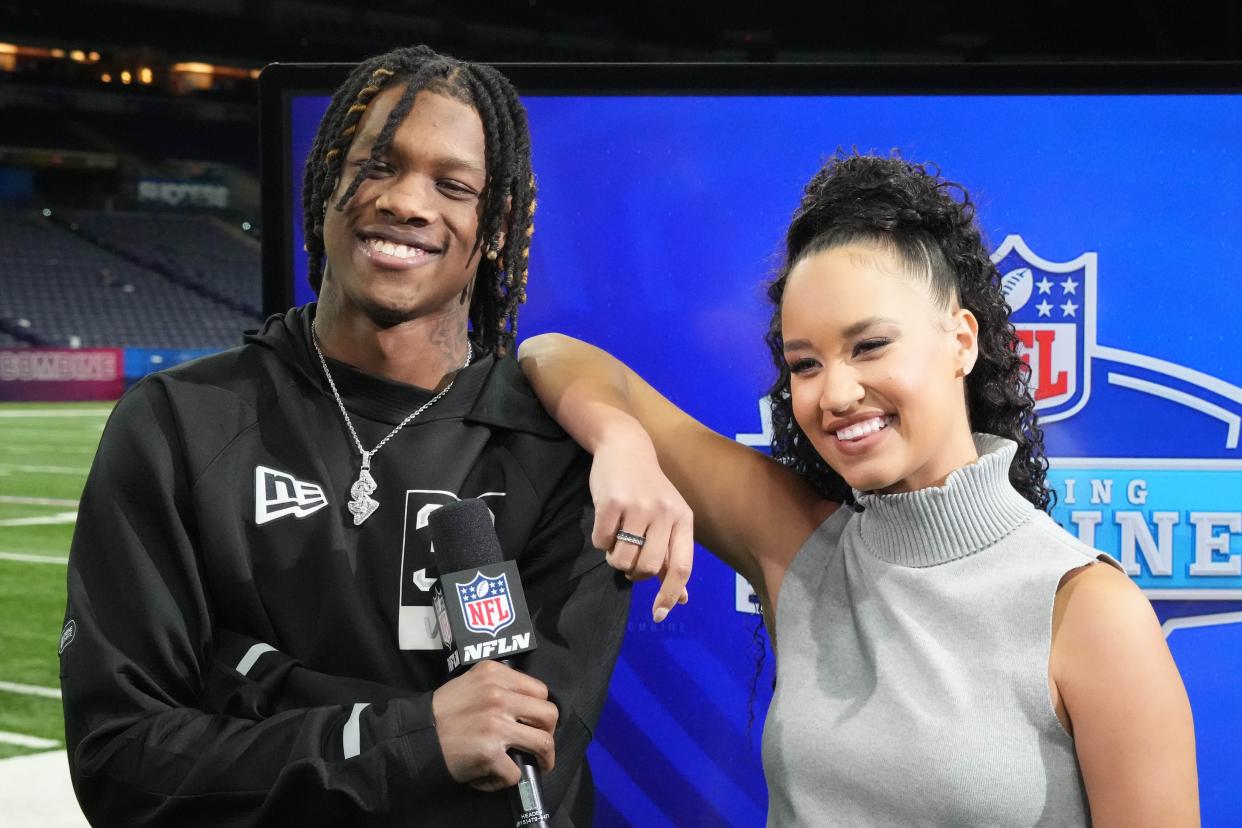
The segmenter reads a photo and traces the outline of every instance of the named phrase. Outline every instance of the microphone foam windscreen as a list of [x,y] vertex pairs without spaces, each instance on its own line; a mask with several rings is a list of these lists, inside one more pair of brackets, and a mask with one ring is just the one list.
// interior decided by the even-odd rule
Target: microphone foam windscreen
[[432,512],[428,518],[437,569],[445,574],[501,562],[503,555],[494,527],[491,514],[484,502],[478,499],[467,499],[446,505]]

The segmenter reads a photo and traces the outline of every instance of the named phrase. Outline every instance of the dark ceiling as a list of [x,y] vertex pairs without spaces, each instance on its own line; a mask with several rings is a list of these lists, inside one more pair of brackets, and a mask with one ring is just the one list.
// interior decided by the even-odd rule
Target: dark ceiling
[[417,40],[465,58],[492,61],[561,60],[897,61],[1242,60],[1242,2],[1235,0],[1196,3],[1134,0],[1105,13],[1084,3],[1059,0],[1030,3],[870,0],[860,3],[687,3],[640,0],[603,5],[537,0],[486,3],[379,0],[358,4],[293,0],[120,0],[20,2],[0,0],[0,40],[35,45],[146,51],[178,60],[202,59],[256,66],[273,61],[349,61]]

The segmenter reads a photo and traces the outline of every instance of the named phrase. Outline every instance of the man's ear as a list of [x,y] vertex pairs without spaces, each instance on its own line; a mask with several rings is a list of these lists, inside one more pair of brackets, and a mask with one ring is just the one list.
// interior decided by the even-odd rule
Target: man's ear
[[972,312],[963,308],[954,312],[953,317],[956,324],[952,330],[955,342],[955,357],[957,365],[957,376],[964,377],[970,374],[978,360],[978,320]]

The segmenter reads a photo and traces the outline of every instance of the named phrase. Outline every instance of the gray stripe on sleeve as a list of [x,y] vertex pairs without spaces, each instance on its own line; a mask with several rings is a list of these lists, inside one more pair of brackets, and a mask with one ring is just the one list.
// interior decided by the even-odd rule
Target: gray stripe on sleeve
[[246,653],[237,665],[236,669],[242,676],[247,675],[250,670],[262,655],[268,652],[276,651],[276,648],[266,643],[259,643],[252,646]]
[[349,719],[343,729],[343,750],[345,759],[352,758],[360,754],[360,730],[359,719],[361,713],[370,703],[356,703],[353,708]]

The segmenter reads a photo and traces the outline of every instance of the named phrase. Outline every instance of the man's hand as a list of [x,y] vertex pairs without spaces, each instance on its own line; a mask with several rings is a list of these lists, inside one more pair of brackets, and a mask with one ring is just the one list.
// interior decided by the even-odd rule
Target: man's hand
[[559,711],[548,699],[548,689],[541,681],[493,661],[482,661],[462,675],[444,684],[433,693],[432,710],[443,755],[452,778],[456,781],[489,792],[511,787],[520,780],[520,770],[506,753],[512,747],[532,754],[545,774],[553,767],[555,759],[553,734]]
[[[693,514],[685,500],[661,470],[650,438],[636,423],[633,428],[616,430],[596,448],[590,479],[590,486],[596,509],[592,544],[606,551],[608,563],[634,581],[659,576],[661,587],[653,604],[653,619],[660,623],[676,604],[688,602],[687,583],[692,571],[694,543]],[[641,546],[617,537],[618,530],[642,537],[645,541]]]

